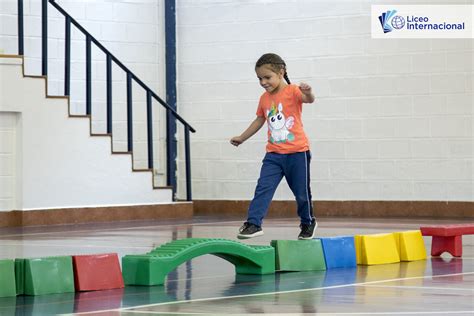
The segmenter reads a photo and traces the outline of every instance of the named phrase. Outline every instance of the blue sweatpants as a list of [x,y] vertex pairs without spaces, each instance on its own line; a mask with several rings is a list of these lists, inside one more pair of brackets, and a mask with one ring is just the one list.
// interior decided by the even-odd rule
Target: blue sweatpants
[[284,175],[290,188],[295,196],[297,204],[297,212],[302,224],[311,224],[313,218],[312,199],[310,187],[310,166],[311,154],[310,151],[302,152],[289,154],[267,153],[264,158],[254,197],[250,204],[248,211],[248,222],[261,227],[263,219],[266,216],[270,203],[277,188]]

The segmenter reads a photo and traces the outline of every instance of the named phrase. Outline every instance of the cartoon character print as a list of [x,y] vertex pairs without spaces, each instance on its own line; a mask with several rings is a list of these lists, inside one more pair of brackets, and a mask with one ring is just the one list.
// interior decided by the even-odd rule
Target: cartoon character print
[[283,107],[281,103],[278,103],[278,110],[273,103],[271,109],[267,111],[267,115],[268,125],[271,133],[270,142],[273,143],[284,143],[288,140],[289,141],[294,141],[294,135],[289,130],[293,127],[294,123],[294,117],[292,116],[288,117],[286,120],[283,111]]

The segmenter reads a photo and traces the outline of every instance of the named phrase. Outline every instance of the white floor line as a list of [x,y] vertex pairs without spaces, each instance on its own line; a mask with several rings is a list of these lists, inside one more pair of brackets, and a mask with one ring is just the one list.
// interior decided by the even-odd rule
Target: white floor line
[[152,307],[169,305],[173,305],[182,303],[191,304],[189,303],[220,300],[245,298],[279,294],[288,294],[306,292],[341,288],[355,286],[359,286],[367,284],[377,284],[382,283],[417,279],[436,278],[455,276],[462,275],[470,275],[474,274],[474,272],[468,272],[464,273],[459,273],[442,275],[413,277],[407,278],[402,278],[382,280],[359,283],[356,283],[316,288],[306,289],[262,293],[228,296],[208,298],[199,299],[191,300],[185,300],[143,305],[116,309],[112,309],[100,311],[77,313],[73,315],[84,315],[98,313],[102,313],[122,311],[127,311],[135,309]]
[[403,289],[424,290],[435,290],[450,291],[448,290],[457,291],[463,291],[474,292],[474,289],[464,288],[441,287],[421,286],[413,286],[405,285],[407,286],[399,285],[358,285],[357,286],[363,287],[367,287],[388,288],[398,288]]

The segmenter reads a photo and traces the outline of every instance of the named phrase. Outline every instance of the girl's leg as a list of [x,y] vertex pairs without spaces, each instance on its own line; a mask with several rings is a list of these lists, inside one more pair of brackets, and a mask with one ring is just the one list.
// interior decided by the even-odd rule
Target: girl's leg
[[306,225],[312,225],[314,218],[312,203],[312,198],[310,186],[310,165],[311,155],[310,151],[291,154],[288,155],[287,163],[285,165],[284,174],[290,188],[295,196],[297,204],[297,211],[301,221],[301,224]]
[[269,205],[270,204],[276,189],[283,176],[282,162],[285,155],[274,154],[276,153],[266,153],[261,170],[260,175],[255,192],[254,197],[250,204],[248,211],[248,217],[247,222],[261,227],[263,219],[267,213]]

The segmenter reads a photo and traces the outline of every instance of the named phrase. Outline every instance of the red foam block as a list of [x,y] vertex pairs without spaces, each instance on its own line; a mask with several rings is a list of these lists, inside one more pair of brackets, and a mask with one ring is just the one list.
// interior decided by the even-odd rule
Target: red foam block
[[462,257],[462,236],[469,234],[474,234],[474,223],[468,223],[466,224],[451,224],[447,225],[425,226],[420,227],[421,232],[423,236],[433,236],[432,241],[431,256],[440,256],[443,252],[447,252],[456,257]]
[[117,254],[115,253],[108,254],[83,255],[73,256],[73,262],[76,291],[89,291],[113,289],[123,288],[124,284]]

